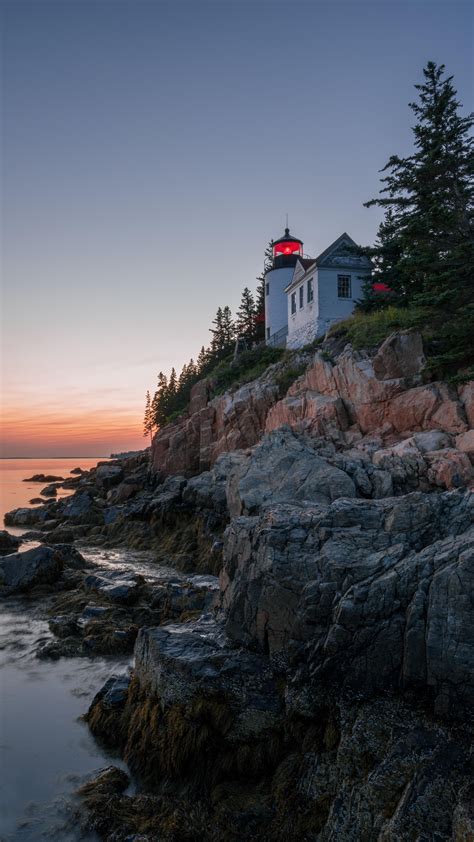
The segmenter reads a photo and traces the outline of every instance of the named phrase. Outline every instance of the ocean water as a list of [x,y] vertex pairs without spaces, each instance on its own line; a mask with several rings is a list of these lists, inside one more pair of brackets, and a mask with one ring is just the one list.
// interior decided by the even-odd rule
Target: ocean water
[[[84,833],[79,826],[75,814],[77,807],[74,791],[91,773],[112,763],[124,767],[120,761],[112,758],[97,744],[80,718],[87,709],[94,695],[111,674],[126,672],[132,659],[75,658],[43,661],[34,657],[38,643],[50,636],[44,605],[11,598],[0,603],[0,842],[99,842],[95,833]],[[29,504],[30,499],[38,496],[44,484],[23,482],[24,478],[40,473],[69,477],[74,467],[89,469],[102,459],[0,459],[0,529],[6,511]],[[122,553],[116,552],[112,561],[122,563]],[[20,534],[27,530],[8,528],[9,532]],[[102,559],[93,555],[91,559],[100,565]],[[34,545],[25,541],[23,550]]]
[[[31,458],[17,459],[0,459],[0,528],[3,528],[4,518],[5,513],[16,508],[28,506],[31,499],[40,496],[41,489],[48,483],[24,482],[25,479],[36,474],[52,475],[71,478],[71,470],[77,467],[87,470],[95,466],[97,462],[106,460],[97,457],[87,458],[76,458],[49,458],[35,459]],[[7,527],[11,533],[19,535],[28,530],[19,528]],[[58,498],[66,496],[72,493],[70,490],[58,489]]]
[[63,658],[55,662],[38,660],[33,652],[38,641],[51,636],[47,624],[34,607],[27,607],[20,600],[3,603],[0,618],[0,842],[80,842],[94,842],[99,838],[93,833],[82,833],[75,816],[78,805],[74,792],[90,774],[112,763],[125,768],[120,760],[108,756],[103,748],[98,745],[81,719],[96,692],[113,672],[126,672],[131,659],[115,659]]

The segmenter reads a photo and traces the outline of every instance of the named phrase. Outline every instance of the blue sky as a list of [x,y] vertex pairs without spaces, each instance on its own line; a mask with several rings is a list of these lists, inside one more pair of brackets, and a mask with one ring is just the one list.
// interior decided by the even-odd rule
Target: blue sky
[[3,391],[15,417],[42,417],[41,431],[25,426],[6,452],[14,453],[28,445],[35,456],[67,447],[58,419],[66,403],[73,423],[109,426],[113,417],[123,417],[123,425],[113,431],[110,450],[139,439],[144,391],[153,388],[158,370],[180,367],[208,341],[208,327],[219,304],[237,308],[243,286],[254,286],[267,240],[281,234],[288,211],[291,229],[304,240],[306,253],[317,254],[345,230],[361,244],[374,241],[380,212],[361,206],[378,191],[379,172],[390,154],[410,152],[412,115],[408,105],[427,59],[445,63],[466,107],[472,99],[472,6],[467,2],[286,2],[110,0],[65,0],[61,2],[15,0],[3,4]]

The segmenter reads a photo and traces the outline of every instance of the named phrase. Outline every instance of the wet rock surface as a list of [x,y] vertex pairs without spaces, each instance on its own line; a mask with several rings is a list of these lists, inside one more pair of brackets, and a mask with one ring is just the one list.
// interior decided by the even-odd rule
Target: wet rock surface
[[0,530],[0,556],[10,554],[16,551],[21,544],[22,543],[22,539],[16,536],[12,535],[6,530]]
[[59,482],[64,481],[64,477],[53,475],[37,474],[23,480],[25,482],[42,482],[40,483],[48,482],[46,483]]
[[59,579],[63,570],[63,559],[60,554],[47,547],[40,547],[20,553],[4,556],[0,561],[0,592],[5,595],[27,591],[39,585],[51,585]]

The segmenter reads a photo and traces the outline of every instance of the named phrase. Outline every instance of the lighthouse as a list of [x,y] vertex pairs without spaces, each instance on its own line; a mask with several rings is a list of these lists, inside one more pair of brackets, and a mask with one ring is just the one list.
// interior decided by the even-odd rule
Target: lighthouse
[[285,345],[288,328],[288,319],[287,300],[285,289],[291,281],[297,260],[303,256],[303,242],[290,234],[288,226],[280,239],[272,242],[272,262],[271,267],[265,274],[265,335],[266,343],[270,345]]

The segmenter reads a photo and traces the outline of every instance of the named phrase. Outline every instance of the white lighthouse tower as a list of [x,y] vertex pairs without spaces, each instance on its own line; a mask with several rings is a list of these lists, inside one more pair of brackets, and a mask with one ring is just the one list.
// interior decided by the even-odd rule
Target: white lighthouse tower
[[265,335],[266,343],[270,345],[285,345],[288,328],[288,314],[287,297],[284,290],[292,280],[295,265],[298,259],[303,253],[303,242],[299,239],[290,235],[288,226],[285,230],[284,236],[272,243],[272,266],[265,274]]

